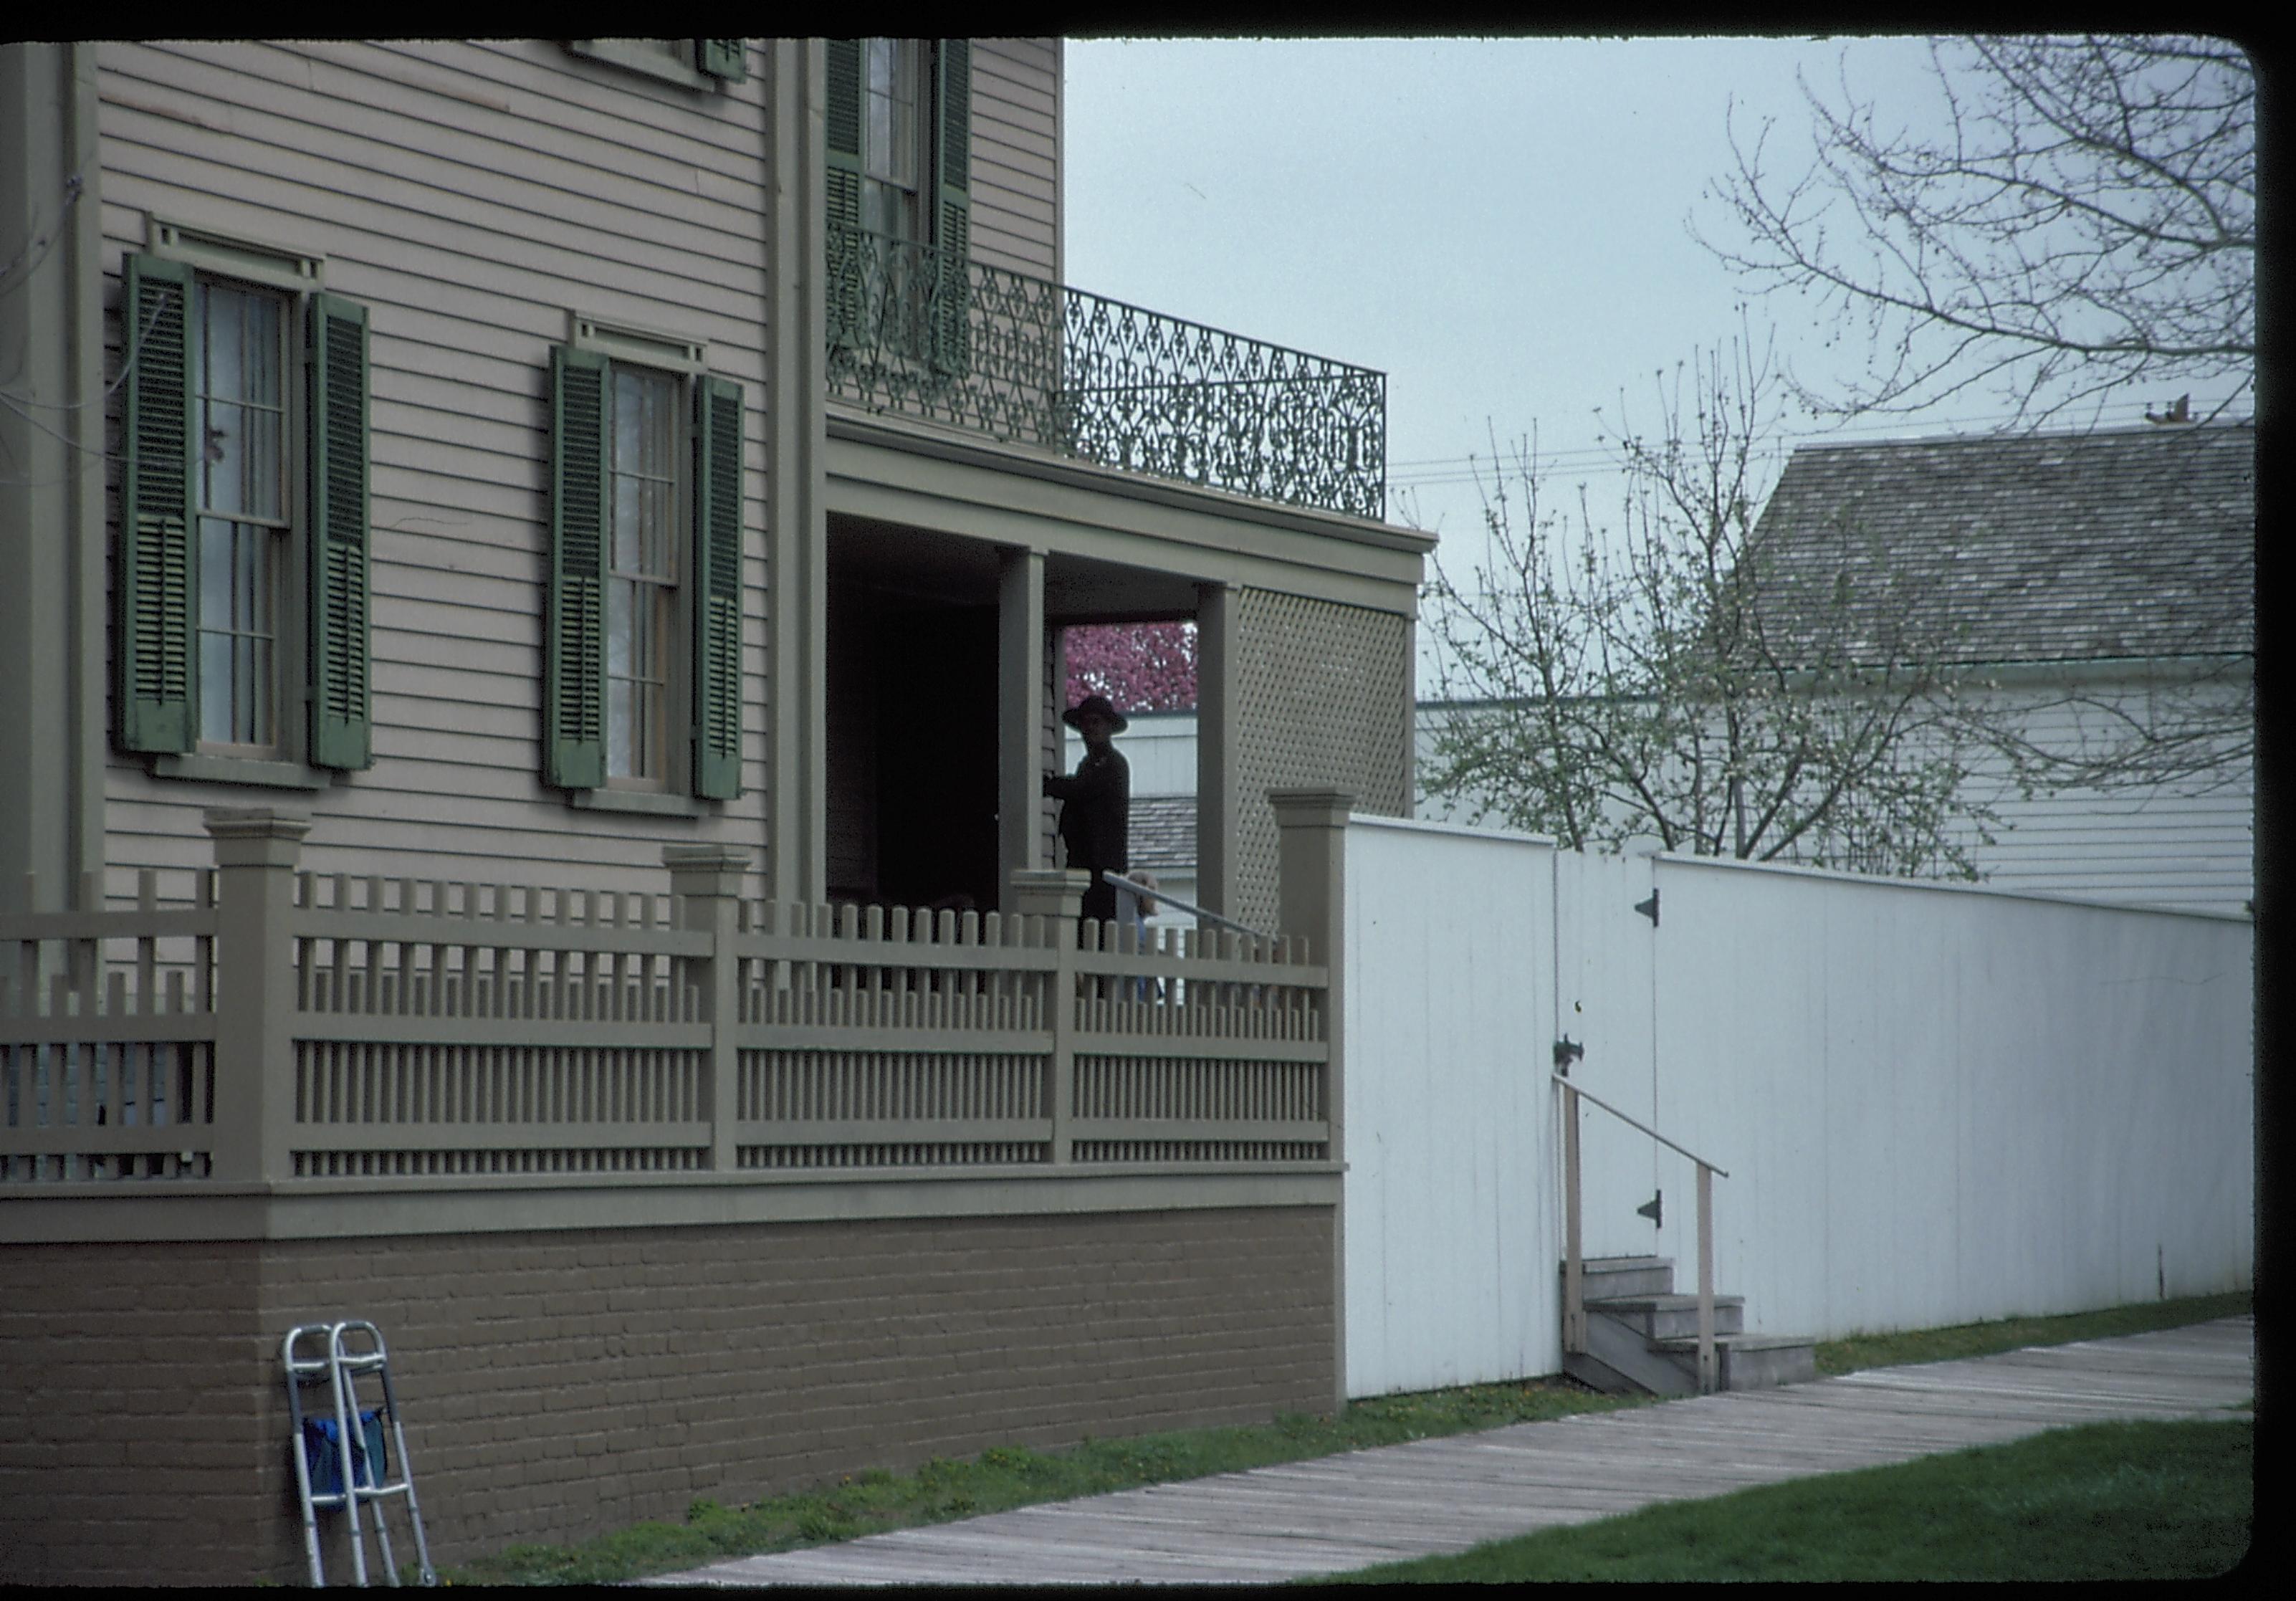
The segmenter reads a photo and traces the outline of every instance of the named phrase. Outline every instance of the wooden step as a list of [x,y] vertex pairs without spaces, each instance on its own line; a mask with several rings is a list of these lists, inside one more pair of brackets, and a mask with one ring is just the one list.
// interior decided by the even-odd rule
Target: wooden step
[[[1636,1331],[1645,1341],[1663,1341],[1696,1334],[1699,1300],[1695,1294],[1666,1293],[1595,1297],[1590,1295],[1585,1302],[1588,1315],[1610,1318]],[[1743,1296],[1717,1294],[1713,1299],[1716,1334],[1736,1334],[1743,1328]]]
[[[1814,1336],[1742,1334],[1717,1337],[1719,1388],[1727,1391],[1751,1390],[1815,1381]],[[1653,1342],[1653,1349],[1668,1356],[1687,1361],[1694,1377],[1698,1341],[1693,1336]]]
[[[1606,1392],[1670,1395],[1697,1394],[1698,1296],[1673,1292],[1673,1260],[1652,1255],[1581,1259],[1588,1351],[1564,1354],[1564,1372]],[[1719,1294],[1713,1297],[1718,1387],[1725,1391],[1762,1388],[1815,1380],[1814,1339],[1806,1336],[1745,1334],[1743,1296]]]
[[[1582,1259],[1582,1290],[1587,1298],[1669,1293],[1673,1291],[1673,1259],[1653,1256],[1623,1256]],[[1558,1269],[1567,1276],[1567,1263]]]

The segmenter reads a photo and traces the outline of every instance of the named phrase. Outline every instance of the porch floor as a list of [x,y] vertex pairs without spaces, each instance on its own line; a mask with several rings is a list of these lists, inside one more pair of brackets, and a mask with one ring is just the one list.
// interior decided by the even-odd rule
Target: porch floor
[[1797,1477],[1901,1461],[2094,1421],[2213,1416],[2255,1394],[2253,1318],[2242,1317],[2177,1329],[1931,1364],[1876,1369],[1781,1388],[1720,1393],[1614,1413],[1584,1415],[1031,1507],[797,1551],[737,1559],[645,1582],[659,1584],[1011,1584],[1274,1582],[1441,1553],[1552,1526],[1591,1522],[1658,1502],[1699,1498]]

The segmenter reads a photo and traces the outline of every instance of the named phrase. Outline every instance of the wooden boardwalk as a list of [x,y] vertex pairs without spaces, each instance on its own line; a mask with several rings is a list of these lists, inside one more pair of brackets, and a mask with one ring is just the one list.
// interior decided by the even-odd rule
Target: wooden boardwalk
[[1927,1365],[1873,1370],[1792,1387],[1688,1399],[1624,1412],[1584,1415],[1021,1509],[802,1550],[733,1560],[648,1583],[718,1585],[1270,1582],[1461,1549],[1486,1540],[1811,1474],[1886,1464],[2093,1421],[2213,1416],[2254,1395],[2253,1322],[2243,1317],[2174,1330]]

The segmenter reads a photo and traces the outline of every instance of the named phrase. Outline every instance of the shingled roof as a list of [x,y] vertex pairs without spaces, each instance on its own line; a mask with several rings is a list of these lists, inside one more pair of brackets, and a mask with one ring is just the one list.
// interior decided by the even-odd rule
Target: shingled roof
[[1128,829],[1128,859],[1132,866],[1161,873],[1195,866],[1197,856],[1196,827],[1197,800],[1194,795],[1135,797],[1131,800]]
[[[1801,446],[1794,451],[1761,515],[1754,538],[1783,579],[1776,595],[1815,598],[1833,593],[1837,573],[1882,560],[1911,595],[1920,628],[1951,659],[1978,663],[2248,654],[2253,649],[2254,426],[2245,423]],[[1888,636],[1879,585],[1852,585],[1852,632],[1867,646]],[[1790,603],[1767,617],[1775,638],[1808,633],[1801,605]]]

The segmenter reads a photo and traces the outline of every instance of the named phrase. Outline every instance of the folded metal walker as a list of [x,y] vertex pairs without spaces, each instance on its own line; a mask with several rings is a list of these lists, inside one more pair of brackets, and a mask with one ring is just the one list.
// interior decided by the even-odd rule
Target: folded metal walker
[[[385,1504],[403,1498],[414,1533],[422,1584],[436,1584],[381,1331],[370,1321],[348,1320],[291,1327],[282,1342],[291,1417],[291,1445],[311,1584],[324,1586],[316,1513],[325,1509],[346,1512],[357,1584],[369,1584],[364,1509],[371,1515],[388,1583],[400,1582],[384,1515]],[[325,1385],[325,1407],[306,1413],[303,1391]],[[375,1405],[361,1405],[360,1381],[368,1379],[381,1392]]]

